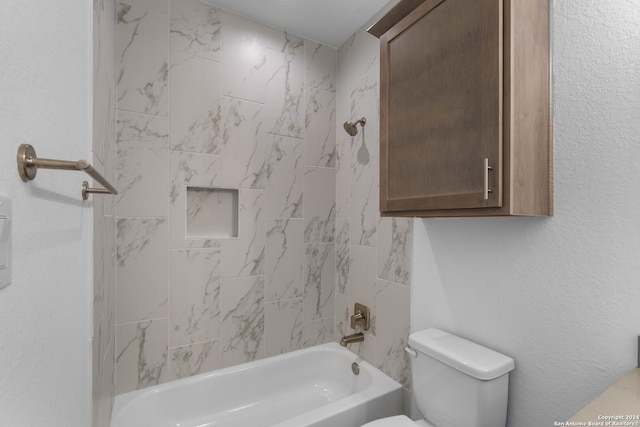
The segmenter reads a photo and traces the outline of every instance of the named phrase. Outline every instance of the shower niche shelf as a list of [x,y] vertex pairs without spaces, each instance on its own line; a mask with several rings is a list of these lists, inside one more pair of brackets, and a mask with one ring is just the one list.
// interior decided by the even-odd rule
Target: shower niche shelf
[[382,216],[448,217],[453,216],[545,216],[553,213],[552,169],[552,125],[550,101],[550,45],[548,0],[401,0],[390,12],[367,31],[380,39],[380,210]]
[[187,186],[186,209],[186,232],[187,238],[192,240],[209,239],[232,239],[238,237],[238,190],[225,188]]

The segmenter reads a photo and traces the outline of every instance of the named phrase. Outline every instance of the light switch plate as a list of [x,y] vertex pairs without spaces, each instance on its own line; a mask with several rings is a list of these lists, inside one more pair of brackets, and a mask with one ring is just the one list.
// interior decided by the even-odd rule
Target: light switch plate
[[0,289],[3,289],[11,284],[11,238],[12,234],[11,219],[11,200],[0,195]]

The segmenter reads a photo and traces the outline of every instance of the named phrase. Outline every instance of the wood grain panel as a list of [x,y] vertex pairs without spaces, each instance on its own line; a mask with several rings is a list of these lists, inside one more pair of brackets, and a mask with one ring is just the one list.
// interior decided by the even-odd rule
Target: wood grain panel
[[551,165],[552,141],[550,133],[550,101],[549,8],[548,2],[514,1],[511,6],[511,18],[515,22],[511,29],[511,38],[514,48],[512,52],[513,100],[510,117],[513,142],[512,166],[513,176],[510,192],[513,203],[513,213],[527,212],[542,215],[552,215],[552,169]]
[[395,6],[381,19],[367,30],[367,32],[379,38],[417,7],[421,5],[425,0],[403,0]]
[[[381,35],[381,62],[380,207],[382,216],[452,217],[457,216],[536,216],[553,214],[553,121],[551,105],[551,89],[549,1],[531,0],[424,0],[417,6],[416,0],[402,0],[373,30]],[[482,167],[476,171],[474,151],[491,159],[490,187],[494,190],[488,203],[482,201]]]
[[471,3],[463,0],[446,0],[419,16],[414,23],[404,22],[398,25],[405,28],[386,43],[388,87],[381,93],[386,127],[381,138],[387,155],[386,184],[387,198],[394,201],[393,206],[405,206],[410,201],[415,208],[428,209],[435,207],[464,208],[501,204],[497,190],[488,205],[483,199],[484,179],[483,158],[490,157],[494,176],[500,174],[501,120],[501,12],[499,0],[478,0]]

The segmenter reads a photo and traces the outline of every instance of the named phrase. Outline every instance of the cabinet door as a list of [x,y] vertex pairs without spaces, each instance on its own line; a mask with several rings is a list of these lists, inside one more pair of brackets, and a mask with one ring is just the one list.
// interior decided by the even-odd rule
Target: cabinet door
[[502,59],[503,31],[502,0],[427,0],[382,36],[381,49],[381,210],[385,212],[494,207],[502,206],[502,100],[503,74]]

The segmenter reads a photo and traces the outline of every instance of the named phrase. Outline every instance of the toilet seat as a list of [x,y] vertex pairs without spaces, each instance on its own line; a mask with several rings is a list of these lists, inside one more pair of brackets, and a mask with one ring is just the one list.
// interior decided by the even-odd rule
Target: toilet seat
[[403,415],[399,415],[401,416],[396,416],[379,419],[368,423],[361,427],[408,427],[429,426],[426,422],[422,421],[415,422],[408,417]]

